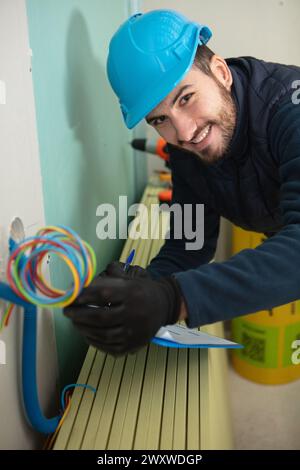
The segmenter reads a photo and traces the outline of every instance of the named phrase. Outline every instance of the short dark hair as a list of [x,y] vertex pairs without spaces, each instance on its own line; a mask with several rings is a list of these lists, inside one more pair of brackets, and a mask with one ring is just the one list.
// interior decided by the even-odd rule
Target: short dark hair
[[207,75],[212,75],[212,72],[210,67],[210,63],[211,59],[215,54],[214,52],[205,45],[201,45],[199,46],[198,46],[194,60],[194,65]]

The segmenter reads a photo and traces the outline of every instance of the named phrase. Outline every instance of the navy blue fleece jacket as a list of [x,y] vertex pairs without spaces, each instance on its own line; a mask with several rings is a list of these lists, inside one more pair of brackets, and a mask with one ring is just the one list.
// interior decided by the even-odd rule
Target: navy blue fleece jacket
[[[300,79],[300,68],[267,62],[250,57],[226,59],[233,76],[232,94],[237,110],[237,123],[230,148],[221,160],[211,165],[206,165],[196,156],[169,146],[173,179],[173,202],[194,204],[201,203],[205,204],[205,240],[203,248],[197,251],[185,250],[185,240],[176,240],[172,235],[173,225],[171,216],[171,235],[148,268],[154,277],[174,275],[180,285],[188,310],[188,327],[194,327],[281,305],[300,298],[300,157],[300,108],[295,81]],[[257,248],[243,250],[224,262],[210,262],[214,255],[219,229],[220,215],[247,230],[264,232],[269,238]]]

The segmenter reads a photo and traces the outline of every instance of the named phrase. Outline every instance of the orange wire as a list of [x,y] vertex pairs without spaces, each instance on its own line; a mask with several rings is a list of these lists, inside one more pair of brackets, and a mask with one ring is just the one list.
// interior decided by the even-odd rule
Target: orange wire
[[54,433],[50,439],[49,443],[47,443],[47,449],[51,449],[52,448],[57,437],[57,435],[59,431],[69,412],[71,404],[71,398],[68,399],[68,403],[67,405],[60,421]]

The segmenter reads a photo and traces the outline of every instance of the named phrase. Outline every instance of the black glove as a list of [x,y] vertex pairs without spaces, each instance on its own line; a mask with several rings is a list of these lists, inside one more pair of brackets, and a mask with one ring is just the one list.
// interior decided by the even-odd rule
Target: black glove
[[99,274],[100,277],[104,277],[109,276],[113,277],[130,278],[132,279],[137,278],[146,278],[151,279],[150,273],[145,269],[137,265],[131,265],[127,266],[126,271],[124,271],[125,263],[117,261],[113,261],[107,265],[106,269]]
[[135,352],[140,348],[146,345],[155,335],[161,326],[176,323],[179,317],[182,295],[179,287],[174,277],[162,278],[158,281],[138,278],[134,279],[106,277],[96,277],[89,287],[85,288],[75,301],[69,306],[64,309],[64,314],[73,321],[74,325],[91,345],[115,356]]

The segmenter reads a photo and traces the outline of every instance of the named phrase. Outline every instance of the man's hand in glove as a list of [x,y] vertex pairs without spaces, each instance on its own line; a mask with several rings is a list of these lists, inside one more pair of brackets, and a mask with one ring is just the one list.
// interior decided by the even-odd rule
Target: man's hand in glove
[[96,277],[89,287],[85,288],[75,301],[69,306],[64,309],[64,314],[73,321],[74,325],[91,345],[97,348],[116,356],[136,351],[147,344],[155,335],[161,326],[176,323],[179,318],[182,300],[181,290],[174,277],[161,278],[157,281],[145,278],[132,278],[108,277]]

